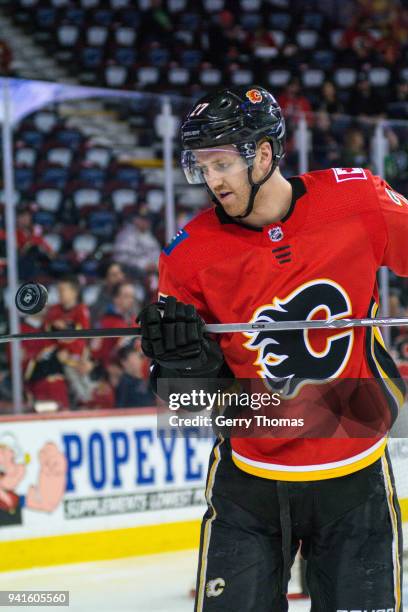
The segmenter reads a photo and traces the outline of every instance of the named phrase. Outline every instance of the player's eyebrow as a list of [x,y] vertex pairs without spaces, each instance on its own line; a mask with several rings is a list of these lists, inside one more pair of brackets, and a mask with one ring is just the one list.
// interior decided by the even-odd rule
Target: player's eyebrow
[[197,159],[197,163],[201,165],[207,165],[212,163],[216,163],[228,161],[231,159],[231,155],[224,155],[222,156],[218,156],[213,158],[202,160],[201,161],[198,157]]

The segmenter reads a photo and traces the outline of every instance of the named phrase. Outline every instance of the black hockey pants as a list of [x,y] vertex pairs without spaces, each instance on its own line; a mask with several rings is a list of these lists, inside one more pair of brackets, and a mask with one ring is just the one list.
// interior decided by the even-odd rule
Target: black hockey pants
[[[211,455],[207,483],[208,508],[202,523],[195,612],[285,612],[289,609],[286,597],[287,575],[301,541],[301,552],[307,563],[306,580],[311,599],[311,612],[402,612],[401,594],[402,572],[402,541],[399,509],[389,460],[387,454],[370,466],[350,475],[334,479],[309,482],[279,482],[252,476],[241,471],[232,462],[229,441],[217,440]],[[289,524],[289,533],[283,536]]]

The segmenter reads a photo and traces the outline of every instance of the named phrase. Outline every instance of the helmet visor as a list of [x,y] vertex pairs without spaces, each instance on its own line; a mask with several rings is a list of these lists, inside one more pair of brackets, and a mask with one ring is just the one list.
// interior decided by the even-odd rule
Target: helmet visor
[[187,180],[191,184],[198,184],[211,183],[212,180],[232,177],[247,170],[247,168],[252,166],[256,151],[256,147],[251,143],[247,143],[243,145],[226,145],[222,147],[183,150],[181,158],[181,164]]

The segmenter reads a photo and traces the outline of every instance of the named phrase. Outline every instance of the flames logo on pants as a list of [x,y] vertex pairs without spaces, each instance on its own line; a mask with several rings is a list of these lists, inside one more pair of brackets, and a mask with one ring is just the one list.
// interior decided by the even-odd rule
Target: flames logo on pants
[[[268,331],[250,332],[244,333],[249,339],[244,345],[247,349],[258,352],[254,365],[258,366],[258,375],[268,381],[270,387],[275,390],[280,389],[289,397],[294,397],[303,384],[337,377],[344,369],[350,356],[355,330],[338,331],[334,330],[302,330],[275,332]],[[332,280],[320,279],[302,285],[285,298],[276,297],[271,304],[261,306],[255,312],[250,322],[269,322],[337,318],[344,318],[351,315],[351,302],[344,289]]]

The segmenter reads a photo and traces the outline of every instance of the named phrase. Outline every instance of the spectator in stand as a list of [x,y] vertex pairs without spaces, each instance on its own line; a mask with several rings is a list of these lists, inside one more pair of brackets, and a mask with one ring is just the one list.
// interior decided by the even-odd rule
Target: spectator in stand
[[154,236],[151,231],[151,223],[147,214],[142,211],[132,215],[117,235],[114,243],[113,254],[113,259],[122,265],[124,271],[129,277],[144,280],[149,272],[156,270],[158,258],[161,250],[159,242]]
[[165,45],[171,45],[173,42],[173,23],[170,15],[164,6],[163,0],[150,0],[150,8],[142,12],[142,16],[140,25],[138,29],[138,41],[141,48],[152,42],[159,42]]
[[311,122],[311,116],[312,108],[309,101],[302,93],[300,81],[298,77],[293,77],[288,83],[279,99],[279,103],[282,110],[286,117],[290,118],[291,122],[298,120],[301,116],[305,116],[310,126]]
[[272,33],[264,27],[258,27],[255,31],[250,33],[247,38],[247,42],[252,52],[256,55],[259,48],[276,48],[276,43]]
[[375,46],[377,54],[377,63],[381,65],[392,69],[398,62],[401,56],[401,46],[397,36],[390,24],[384,29],[382,37],[377,41]]
[[[132,284],[127,282],[118,283],[113,289],[112,294],[112,303],[98,323],[98,327],[103,328],[109,328],[132,327],[135,325],[135,317],[140,307],[136,299],[135,290]],[[116,374],[114,362],[116,358],[116,354],[118,349],[125,344],[129,343],[130,338],[97,338],[92,341],[92,354],[94,359],[99,362],[107,372],[112,365],[112,373]]]
[[408,120],[408,81],[402,81],[396,83],[394,93],[391,100],[388,104],[387,109],[387,114],[390,118],[397,119]]
[[406,381],[408,378],[408,334],[405,333],[397,337],[395,341],[394,350],[394,354],[400,374]]
[[339,166],[340,152],[340,147],[332,131],[332,122],[329,114],[325,111],[319,111],[315,116],[315,123],[312,132],[313,145],[311,151],[312,160],[311,165],[313,170],[325,169],[329,167],[335,167]]
[[11,74],[11,70],[12,52],[8,44],[4,40],[0,40],[0,72],[1,76],[6,76]]
[[112,293],[115,286],[119,283],[124,282],[126,278],[123,270],[121,264],[113,261],[106,266],[103,274],[104,280],[101,285],[95,300],[90,309],[91,321],[93,326],[97,323],[105,313],[112,302]]
[[[36,402],[49,401],[55,402],[58,409],[69,409],[70,404],[68,384],[64,372],[63,364],[58,356],[59,350],[57,341],[44,339],[35,341],[31,340],[22,343],[21,349],[22,353],[22,366],[25,384],[24,388],[27,404],[31,409],[35,408]],[[39,313],[24,318],[20,325],[21,333],[31,333],[38,332],[44,325],[47,314],[45,309]]]
[[[72,402],[75,407],[82,402],[88,402],[92,396],[92,385],[89,376],[93,368],[93,364],[89,357],[89,352],[86,340],[82,339],[57,341],[57,357],[63,367],[64,375],[68,381]],[[48,312],[45,326],[47,330],[54,330],[58,331],[74,329],[86,329],[90,327],[90,317],[88,307],[81,301],[80,284],[77,276],[66,276],[58,282],[59,303],[51,306]]]
[[365,72],[360,72],[358,76],[357,83],[352,90],[347,107],[347,114],[359,117],[377,117],[384,116],[384,110],[386,106],[384,99],[377,93],[373,92],[368,76]]
[[[396,318],[400,318],[406,316],[405,310],[402,304],[401,297],[401,290],[396,284],[394,287],[390,287],[388,299],[389,316]],[[406,328],[394,326],[390,328],[390,334],[391,344],[393,347],[398,337],[407,333]]]
[[117,357],[119,362],[123,370],[123,373],[119,381],[115,394],[117,407],[131,407],[154,406],[156,402],[153,393],[150,391],[147,379],[144,375],[144,365],[145,359],[142,353],[132,346],[125,346],[118,350]]
[[347,130],[344,141],[344,147],[341,151],[341,155],[339,163],[339,166],[348,168],[359,167],[370,167],[370,161],[367,152],[367,148],[363,131],[356,127],[354,127]]
[[8,405],[12,405],[12,385],[11,376],[9,368],[0,371],[0,411],[2,407],[2,403],[4,402]]
[[[57,286],[59,298],[59,302],[49,308],[46,320],[46,329],[56,331],[78,329],[86,329],[90,327],[90,317],[88,308],[85,304],[81,302],[80,289],[80,285],[78,277],[74,275],[67,275],[58,282]],[[59,340],[58,343],[60,349],[67,352],[72,359],[80,358],[84,354],[86,346],[86,341],[82,339],[74,340]]]
[[393,8],[393,18],[390,24],[391,34],[393,40],[398,42],[400,46],[400,52],[406,51],[408,45],[407,41],[408,21],[408,6],[405,2],[405,6],[400,5]]
[[390,128],[386,130],[386,136],[388,144],[388,152],[384,158],[385,179],[392,184],[397,191],[403,194],[408,193],[408,147],[406,143],[406,127],[405,130],[401,127],[403,138],[401,143],[397,133],[397,132]]
[[343,114],[344,112],[344,107],[342,103],[338,100],[336,89],[332,81],[325,81],[321,89],[321,98],[319,102],[318,111],[324,111],[330,115]]
[[114,390],[108,379],[107,373],[96,366],[96,368],[92,362],[92,369],[89,370],[89,378],[86,382],[86,396],[84,393],[77,402],[76,407],[82,409],[113,409],[115,406],[115,399]]
[[209,61],[216,65],[228,55],[231,45],[231,37],[230,33],[234,27],[235,23],[235,18],[232,12],[225,10],[212,15],[212,16],[207,29],[208,43],[208,47],[206,55],[208,57]]
[[[32,208],[28,205],[24,205],[17,208],[16,215],[16,237],[18,252],[18,267],[20,280],[27,281],[34,279],[42,272],[44,265],[48,263],[55,255],[51,248],[41,235],[41,228],[34,225]],[[5,231],[1,231],[0,240],[5,241],[6,237]]]
[[395,0],[358,0],[358,6],[360,10],[360,14],[368,20],[369,24],[373,27],[376,25],[380,25],[384,22],[388,21],[390,17],[390,13],[395,3]]

